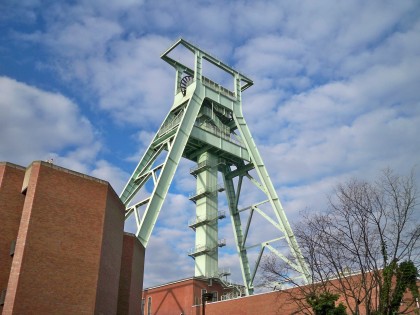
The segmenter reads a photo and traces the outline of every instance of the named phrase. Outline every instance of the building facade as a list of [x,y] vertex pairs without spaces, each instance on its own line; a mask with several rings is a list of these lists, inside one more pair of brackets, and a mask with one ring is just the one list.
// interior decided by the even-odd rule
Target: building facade
[[2,309],[5,297],[7,285],[13,258],[16,241],[25,197],[21,192],[22,185],[25,173],[25,168],[11,163],[1,162],[0,165],[0,247],[0,310]]
[[[244,286],[233,285],[216,278],[193,277],[142,290],[145,250],[136,236],[123,232],[125,207],[110,185],[105,181],[44,162],[36,161],[26,168],[10,163],[0,162],[0,313],[5,314],[122,314],[163,315],[200,315],[204,313],[208,315],[303,314],[302,307],[295,302],[300,297],[304,299],[300,287],[243,297]],[[408,306],[408,314],[420,313],[419,304],[407,293],[402,302],[402,307]],[[344,300],[342,296],[340,301],[351,307],[360,302],[360,314],[364,314],[362,301],[352,299]],[[347,280],[357,284],[360,280],[358,275],[349,275]],[[203,293],[209,300],[203,307]]]
[[148,288],[143,291],[142,302],[142,314],[145,315],[159,314],[196,315],[202,314],[203,302],[203,294],[207,294],[209,300],[206,304],[219,301],[224,300],[229,296],[240,296],[244,290],[243,286],[231,285],[217,279],[210,279],[203,277],[193,277],[175,281],[162,285]]
[[[302,314],[313,314],[312,310],[304,300],[308,293],[316,289],[317,285],[311,285],[286,289],[245,296],[238,294],[228,294],[229,288],[214,281],[209,287],[209,281],[203,278],[190,278],[143,290],[143,299],[144,307],[141,315],[245,315],[279,315]],[[358,314],[365,315],[367,300],[359,301],[357,297],[348,292],[346,297],[335,290],[338,279],[329,281],[329,291],[339,293],[340,297],[336,303],[342,303],[347,306],[347,314],[354,314],[356,310],[355,305],[359,303]],[[413,297],[411,293],[407,291],[402,300],[399,314],[420,314],[420,305]],[[217,292],[214,299],[205,304],[204,312],[201,297],[204,292]],[[345,278],[355,285],[361,280],[360,275],[350,275]],[[377,303],[376,299],[370,303]]]
[[142,289],[144,257],[144,249],[135,236],[123,232],[125,207],[108,182],[44,162],[36,161],[25,169],[9,163],[0,163],[0,203],[1,229],[8,232],[0,234],[0,257],[7,258],[7,264],[0,264],[2,268],[1,289],[3,293],[1,302],[2,314],[137,314],[140,310],[140,296]]

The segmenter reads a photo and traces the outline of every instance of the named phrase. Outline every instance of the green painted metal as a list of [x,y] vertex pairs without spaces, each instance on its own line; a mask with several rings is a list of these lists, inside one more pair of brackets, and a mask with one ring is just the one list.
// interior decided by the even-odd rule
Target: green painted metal
[[[137,236],[144,246],[147,245],[181,157],[197,162],[197,168],[190,173],[197,178],[197,193],[190,199],[196,203],[196,214],[195,223],[191,225],[196,233],[195,249],[189,254],[196,260],[195,276],[217,277],[218,251],[218,219],[222,218],[217,207],[218,193],[223,190],[216,186],[218,170],[222,174],[242,275],[247,294],[254,294],[253,282],[266,247],[289,265],[307,281],[310,280],[306,265],[275,190],[242,113],[241,93],[253,84],[252,80],[205,52],[182,39],[180,39],[160,57],[175,68],[175,95],[172,107],[133,173],[120,196],[126,207],[126,219],[134,214],[137,230]],[[266,224],[275,226],[280,236],[254,245],[248,245],[248,235],[256,213],[265,219]],[[266,200],[256,202],[239,211],[238,206],[244,180],[248,180],[266,195]],[[204,60],[230,75],[233,81],[233,91],[211,80],[203,74],[203,64]],[[192,52],[194,59],[194,70],[171,57],[172,53],[180,44]],[[136,203],[131,204],[135,197],[145,186],[147,182],[154,186],[151,195]],[[260,246],[261,250],[252,272],[248,256],[248,249]],[[291,253],[294,258],[290,260],[284,253],[278,251],[274,245],[280,240],[286,240]],[[250,210],[245,230],[243,232],[241,217]],[[268,204],[274,213],[274,218],[260,207],[264,204]],[[249,172],[254,169],[259,178],[254,178]],[[142,215],[139,209],[145,209]]]
[[197,227],[195,231],[195,250],[205,247],[208,250],[195,257],[195,276],[199,277],[202,276],[210,278],[218,275],[218,221],[213,219],[218,217],[217,165],[218,157],[208,152],[200,154],[198,161],[199,164],[204,164],[208,167],[202,168],[202,171],[197,173],[197,195],[202,191],[209,192],[196,201],[196,219],[206,219],[206,223]]
[[194,120],[200,108],[201,100],[195,93],[190,99],[186,108],[184,116],[179,126],[170,148],[159,178],[155,187],[152,193],[151,198],[143,218],[142,224],[138,229],[136,234],[137,236],[144,246],[146,247],[163,203],[174,175],[177,167],[182,156],[183,150],[188,140],[188,136],[192,129]]
[[[303,279],[307,282],[310,282],[311,278],[306,264],[295,237],[288,221],[286,215],[275,190],[255,143],[244,118],[240,98],[238,98],[237,103],[233,110],[234,114],[234,118],[236,125],[242,136],[245,144],[251,156],[251,160],[259,177],[261,184],[266,192],[272,207],[280,225],[285,234],[286,238],[291,250],[291,253],[298,262],[298,267],[296,271],[302,274]],[[239,89],[240,91],[239,83],[241,78],[237,77],[235,82],[237,92],[240,96]]]
[[244,282],[246,293],[248,295],[253,294],[253,288],[254,287],[250,286],[251,282],[251,275],[248,257],[246,248],[244,246],[244,238],[242,230],[242,225],[240,215],[238,209],[238,205],[239,195],[241,188],[242,176],[238,183],[238,187],[237,192],[235,192],[234,185],[231,175],[232,174],[231,170],[229,166],[224,166],[222,170],[223,177],[228,204],[229,209],[231,217],[231,222],[233,227],[233,231],[235,239],[236,248],[239,256],[241,271]]

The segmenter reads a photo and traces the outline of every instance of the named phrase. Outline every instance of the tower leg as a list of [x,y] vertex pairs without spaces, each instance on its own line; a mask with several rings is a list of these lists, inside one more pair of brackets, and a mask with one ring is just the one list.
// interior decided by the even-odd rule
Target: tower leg
[[[287,218],[278,196],[276,192],[254,141],[243,116],[241,107],[237,105],[234,109],[234,118],[239,131],[240,131],[243,140],[250,154],[252,163],[254,164],[256,171],[261,182],[260,187],[266,194],[276,217],[280,230],[283,232],[292,254],[296,261],[296,263],[293,267],[296,271],[300,273],[307,284],[311,281],[309,272],[307,266]],[[284,260],[284,257],[277,255],[283,260]],[[258,268],[258,262],[257,264],[255,268]],[[275,251],[274,254],[278,254]]]
[[195,276],[214,277],[218,272],[218,223],[217,219],[218,213],[217,169],[217,157],[209,152],[205,152],[198,157],[198,164],[202,163],[209,166],[197,175],[197,194],[207,192],[204,196],[196,201],[196,214],[197,220],[204,220],[205,224],[201,225],[196,228],[196,240],[195,242],[196,250],[203,246],[204,252],[195,258]]
[[238,204],[240,189],[241,191],[242,175],[238,182],[238,188],[235,194],[235,190],[234,185],[232,178],[228,175],[231,171],[229,166],[224,166],[222,170],[224,184],[231,218],[237,251],[239,255],[239,258],[242,275],[245,286],[246,294],[247,295],[253,294],[253,288],[250,288],[249,284],[251,281],[251,276],[249,263],[246,249],[243,243],[243,234],[240,215],[238,211]]
[[196,90],[186,105],[178,126],[174,128],[173,135],[165,138],[164,143],[168,151],[166,158],[163,164],[158,167],[161,171],[159,175],[149,170],[152,163],[158,158],[160,151],[156,152],[156,154],[152,154],[152,148],[155,143],[160,147],[160,139],[165,136],[160,137],[158,132],[148,151],[138,165],[121,195],[123,202],[127,205],[132,197],[141,187],[145,182],[141,176],[153,176],[155,183],[154,188],[149,198],[148,198],[141,204],[147,206],[141,219],[137,223],[137,230],[136,235],[145,248],[146,247],[166,196],[171,182],[181,159],[183,151],[188,140],[196,118],[202,104],[202,100]]

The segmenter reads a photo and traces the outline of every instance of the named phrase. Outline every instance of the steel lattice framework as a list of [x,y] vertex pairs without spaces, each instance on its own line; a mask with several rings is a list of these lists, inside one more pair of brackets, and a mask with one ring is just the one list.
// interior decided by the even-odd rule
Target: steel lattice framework
[[[247,294],[252,294],[254,289],[254,279],[265,249],[271,251],[292,268],[307,283],[310,279],[307,267],[281,204],[256,145],[245,121],[242,111],[241,93],[254,84],[252,80],[198,48],[181,38],[160,57],[176,69],[175,94],[173,105],[134,171],[120,196],[121,200],[126,206],[126,219],[134,214],[137,227],[136,235],[146,248],[175,172],[182,157],[197,163],[190,173],[197,178],[197,192],[189,198],[196,203],[196,217],[188,224],[196,231],[196,244],[190,254],[195,260],[195,276],[220,277],[218,269],[218,247],[223,246],[225,241],[217,239],[218,220],[227,215],[218,209],[218,193],[225,191],[244,283]],[[260,249],[254,268],[251,270],[247,252],[253,245],[247,244],[247,238],[250,231],[254,213],[259,213],[265,220],[266,224],[275,228],[278,232],[278,237],[257,243]],[[203,60],[226,72],[233,80],[233,91],[211,80],[203,74]],[[265,198],[242,209],[237,209],[244,180],[249,180],[253,187],[263,192]],[[171,52],[181,45],[194,55],[194,70],[169,56]],[[151,182],[153,187],[152,193],[142,200],[132,204],[133,199],[145,186],[146,182]],[[286,242],[287,252],[278,249],[275,244],[281,241]],[[249,210],[246,226],[242,224],[241,214]],[[223,179],[223,186],[217,183],[218,173]],[[251,170],[258,175],[252,177]]]

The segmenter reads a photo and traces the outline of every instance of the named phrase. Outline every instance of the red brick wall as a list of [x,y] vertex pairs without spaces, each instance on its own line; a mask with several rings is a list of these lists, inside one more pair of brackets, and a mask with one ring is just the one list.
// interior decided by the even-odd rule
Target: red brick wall
[[[205,315],[281,315],[311,313],[310,309],[302,309],[303,305],[297,302],[299,299],[303,299],[303,291],[299,288],[293,288],[281,291],[276,291],[222,301],[207,303]],[[192,294],[186,289],[191,287],[194,295],[201,294],[201,288],[206,288],[206,282],[197,280],[189,279],[178,283],[170,284],[144,291],[144,297],[152,296],[152,314],[161,315],[180,315],[180,308],[176,306],[186,297],[185,294]],[[194,305],[190,309],[186,298],[183,305],[184,315],[202,315],[202,305]],[[413,302],[411,294],[406,294],[403,300],[403,304],[408,305]],[[355,283],[360,280],[360,276],[354,275],[348,278]],[[404,314],[414,314],[415,304],[412,304],[410,310]],[[360,311],[361,315],[367,314],[365,308],[361,304]],[[349,299],[349,303],[354,307],[356,301],[353,299]],[[337,303],[342,302],[347,305],[342,296]],[[214,290],[210,289],[207,287],[210,292]],[[334,291],[333,286],[330,291]],[[401,310],[405,309],[402,306]],[[333,282],[338,280],[332,280]]]
[[145,310],[144,315],[148,314],[148,300],[150,296],[152,300],[151,314],[155,315],[176,314],[178,315],[182,313],[185,315],[191,315],[191,307],[193,303],[193,291],[192,280],[185,280],[159,288],[147,289],[143,292],[143,296],[145,303]]
[[[111,310],[115,310],[111,313],[115,314],[118,303],[118,293],[121,264],[122,247],[123,243],[124,216],[125,208],[117,195],[108,183],[106,198],[103,199],[104,204],[102,209],[105,209],[104,216],[105,214],[102,231],[97,235],[102,237],[102,242],[100,250],[101,254],[100,258],[99,275],[97,286],[96,304],[95,309],[95,314],[110,314]],[[94,195],[92,198],[96,198]]]
[[[282,291],[277,291],[229,300],[206,304],[206,315],[223,315],[227,314],[232,315],[253,315],[258,314],[271,315],[294,314],[302,314],[303,312],[301,308],[296,302],[302,294],[297,287]],[[411,294],[407,293],[403,299],[403,305],[400,310],[404,310],[406,305],[411,305],[410,310],[404,314],[414,314],[415,304],[411,304],[413,301]],[[360,306],[360,315],[366,314],[366,310],[362,302]],[[359,278],[356,274],[355,276],[350,276],[351,279],[355,284]],[[348,305],[342,296],[337,302],[337,304],[342,302],[346,305]],[[350,298],[349,301],[354,311],[355,300]],[[334,291],[332,287],[330,291]],[[351,313],[348,308],[348,313]]]
[[[185,315],[201,315],[202,311],[201,298],[198,305],[191,304],[191,294],[201,297],[201,291],[204,287],[208,292],[219,291],[219,299],[224,291],[220,284],[214,283],[209,287],[207,281],[194,280],[189,279],[181,282],[166,285],[144,291],[143,296],[147,305],[147,297],[152,297],[152,315],[178,315],[182,313]],[[291,289],[285,293],[277,291],[245,297],[222,301],[206,303],[206,315],[268,315],[291,314],[297,311],[298,307],[294,302],[289,299],[291,295],[297,296],[300,293],[295,289]],[[146,306],[144,315],[148,315]]]
[[218,292],[219,300],[225,291],[221,285],[214,281],[210,284],[209,281],[196,278],[191,278],[172,283],[159,287],[147,289],[143,291],[143,296],[145,304],[145,310],[144,314],[148,315],[148,298],[151,297],[152,301],[151,314],[156,315],[165,315],[169,314],[180,315],[181,313],[184,315],[197,315],[201,314],[201,302],[202,289],[204,289],[208,292]]
[[[11,243],[16,241],[21,217],[24,200],[24,196],[21,192],[22,185],[25,172],[25,168],[10,163],[2,162],[0,164],[0,294],[6,289],[9,277],[10,269],[13,257],[10,254]],[[3,308],[0,304],[0,313]]]
[[289,294],[282,294],[278,292],[268,292],[270,293],[259,294],[223,301],[210,303],[206,305],[206,315],[223,315],[227,314],[232,315],[252,315],[261,314],[268,315],[291,314],[297,310],[298,308],[293,302],[289,301]]
[[141,311],[141,298],[143,286],[144,261],[145,255],[145,249],[135,235],[128,233],[124,233],[123,244],[123,251],[121,259],[121,265],[119,289],[118,308],[117,313],[118,315],[129,314],[135,314],[139,315]]
[[[117,243],[109,238],[115,237],[117,229],[122,229],[123,222],[118,220],[123,218],[120,206],[114,207],[117,197],[113,196],[108,183],[42,162],[33,162],[22,214],[15,254],[12,265],[3,314],[91,314],[95,313],[116,314],[118,282],[115,275],[108,273],[118,266],[117,274],[119,270],[121,248]],[[96,309],[96,300],[103,302],[114,309]],[[104,283],[105,272],[110,279],[109,285]],[[102,239],[104,231],[111,234]],[[97,290],[99,285],[103,286],[103,290]],[[111,261],[100,261],[109,257]],[[115,258],[112,258],[111,252],[115,252]]]
[[217,282],[215,281],[194,279],[193,292],[194,297],[193,301],[193,305],[201,304],[202,302],[201,298],[202,296],[202,290],[206,290],[206,292],[211,293],[217,292],[217,300],[221,300],[222,295],[226,292],[225,291],[221,285]]

